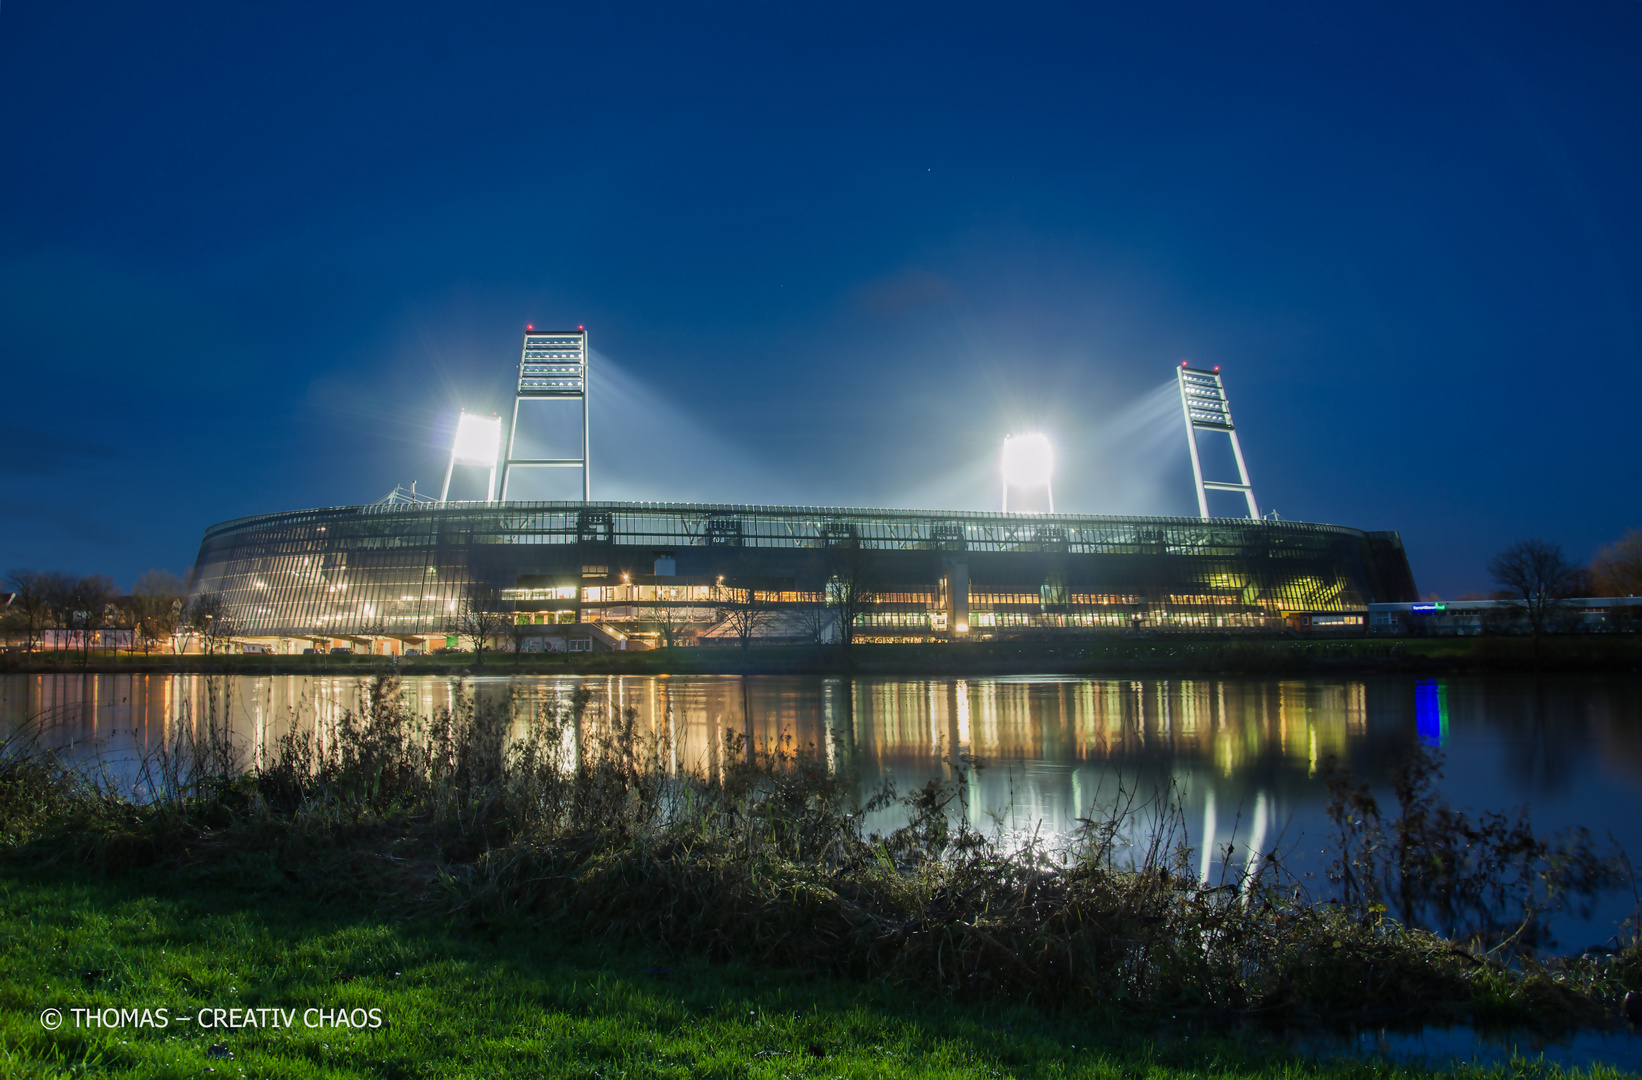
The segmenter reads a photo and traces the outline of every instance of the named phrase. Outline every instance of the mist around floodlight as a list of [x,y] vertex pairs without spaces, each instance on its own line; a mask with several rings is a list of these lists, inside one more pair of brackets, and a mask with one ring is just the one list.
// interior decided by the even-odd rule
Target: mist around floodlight
[[[908,475],[904,461],[884,469],[821,474],[806,466],[779,472],[736,435],[755,430],[735,422],[735,415],[706,408],[682,387],[639,375],[603,352],[591,352],[590,432],[594,498],[606,500],[794,505],[877,505],[909,509],[998,510],[1003,506],[1004,472],[1000,445],[1006,433],[1044,437],[1055,513],[1193,515],[1192,471],[1181,427],[1179,396],[1174,379],[1127,401],[1067,399],[1039,418],[1005,414],[994,404],[991,417],[978,404],[968,424],[935,436],[945,444],[942,454],[925,457],[936,467],[920,475]],[[579,484],[548,486],[553,477],[515,477],[510,500],[578,500]],[[1027,488],[1022,475],[1009,495],[1011,511],[1049,510],[1051,493],[1047,484]],[[550,453],[548,432],[538,423],[521,432],[521,451]],[[580,439],[567,414],[563,436],[566,447]],[[884,443],[883,453],[895,455],[895,445]]]
[[[1192,470],[1182,429],[1177,382],[1172,378],[1120,403],[1076,402],[1032,425],[1051,437],[1054,449],[1055,510],[1060,513],[1131,515],[1195,516],[1192,495]],[[999,441],[1012,430],[1032,430],[1000,416],[992,419],[990,435],[983,430],[955,447],[946,466],[896,492],[872,494],[873,503],[915,509],[997,510],[1001,507],[1003,479]],[[1011,510],[1021,506],[1012,493]]]
[[1009,512],[1010,492],[1013,488],[1019,494],[1041,491],[1046,495],[1048,513],[1054,513],[1053,482],[1055,459],[1053,445],[1041,431],[1007,435],[1004,440],[1001,454],[1002,498],[1002,512]]
[[440,498],[442,502],[447,500],[453,472],[457,464],[488,468],[489,478],[486,489],[486,502],[496,497],[496,474],[501,452],[502,422],[499,417],[485,417],[464,410],[459,419]]
[[494,467],[500,454],[501,431],[501,419],[496,417],[485,417],[463,411],[460,417],[451,455],[453,461],[458,464]]
[[595,349],[591,357],[590,430],[595,499],[640,501],[786,504],[807,502],[800,483],[765,466],[768,457],[736,441],[734,423],[722,412],[685,401],[677,388],[635,376],[618,361]]

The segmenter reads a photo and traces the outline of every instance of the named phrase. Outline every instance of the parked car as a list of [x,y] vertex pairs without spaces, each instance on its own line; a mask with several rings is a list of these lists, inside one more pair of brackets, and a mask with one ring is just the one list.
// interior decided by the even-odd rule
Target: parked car
[[312,647],[309,647],[302,650],[303,655],[315,655],[319,654],[320,650]]
[[331,655],[353,655],[353,649],[346,647],[333,647],[330,651]]

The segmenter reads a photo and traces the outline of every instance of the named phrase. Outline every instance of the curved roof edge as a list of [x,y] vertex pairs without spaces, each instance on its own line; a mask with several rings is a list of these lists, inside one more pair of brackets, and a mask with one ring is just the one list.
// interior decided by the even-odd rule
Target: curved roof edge
[[670,514],[922,520],[937,522],[972,521],[978,523],[1014,521],[1076,525],[1125,524],[1290,529],[1368,535],[1365,530],[1333,524],[1267,519],[1025,513],[964,510],[917,510],[885,508],[617,501],[603,502],[559,501],[459,501],[425,504],[370,504],[271,512],[232,519],[206,527],[205,540],[244,528],[280,521],[319,521],[355,517],[421,517],[429,514],[567,512],[597,511]]

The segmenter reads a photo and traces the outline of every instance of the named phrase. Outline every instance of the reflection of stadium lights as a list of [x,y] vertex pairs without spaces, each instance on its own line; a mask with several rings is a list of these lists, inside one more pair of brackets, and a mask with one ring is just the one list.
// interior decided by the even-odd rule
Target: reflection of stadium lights
[[499,417],[484,417],[464,412],[460,417],[440,501],[447,500],[451,474],[455,464],[462,464],[487,468],[492,472],[486,494],[487,501],[493,497],[496,470],[500,456],[502,423]]
[[1053,500],[1051,483],[1054,466],[1053,448],[1047,437],[1039,433],[1006,436],[1002,452],[1002,471],[1004,487],[1003,508],[1007,513],[1008,491],[1010,487],[1035,489],[1044,487],[1049,493],[1049,510],[1053,513]]

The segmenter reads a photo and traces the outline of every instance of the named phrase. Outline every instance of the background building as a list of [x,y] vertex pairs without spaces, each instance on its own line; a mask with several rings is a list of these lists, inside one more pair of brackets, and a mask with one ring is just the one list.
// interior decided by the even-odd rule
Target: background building
[[[1532,633],[1532,627],[1526,608],[1518,601],[1496,599],[1373,603],[1369,608],[1369,632],[1402,636],[1471,636],[1486,633]],[[1550,632],[1635,632],[1642,627],[1642,597],[1568,597],[1552,601],[1545,614],[1544,629]]]

